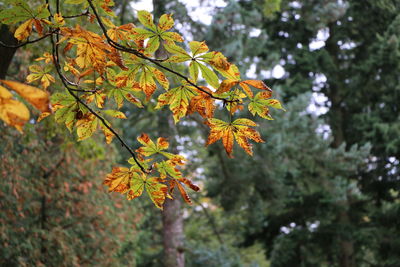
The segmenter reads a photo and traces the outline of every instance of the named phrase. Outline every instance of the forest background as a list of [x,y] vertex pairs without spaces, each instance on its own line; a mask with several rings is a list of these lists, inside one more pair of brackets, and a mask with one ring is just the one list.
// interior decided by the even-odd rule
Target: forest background
[[[116,194],[108,194],[101,182],[114,163],[122,163],[127,156],[117,145],[106,146],[94,137],[79,143],[51,119],[26,125],[24,135],[0,123],[1,140],[0,145],[0,266],[184,266],[298,266],[400,266],[400,201],[399,197],[400,121],[400,0],[308,0],[202,1],[152,0],[154,17],[173,12],[177,30],[187,39],[205,40],[210,48],[222,52],[250,78],[261,79],[275,91],[277,96],[284,104],[286,112],[274,111],[274,121],[259,121],[261,134],[268,142],[254,145],[254,158],[237,151],[234,159],[226,158],[219,144],[204,148],[207,132],[195,115],[172,128],[167,115],[150,112],[141,113],[136,109],[125,107],[124,112],[134,118],[118,123],[124,134],[133,141],[140,132],[173,133],[175,148],[189,158],[190,163],[185,171],[201,188],[201,192],[191,194],[194,204],[190,206],[175,200],[170,214],[156,210],[148,198],[130,201]],[[36,45],[17,49],[7,70],[7,76],[23,82],[28,73],[27,66],[42,52]],[[135,9],[140,9],[135,1],[115,0],[117,17],[115,23],[137,22]],[[7,41],[8,27],[1,25],[0,40]],[[1,56],[8,53],[0,47]],[[0,9],[5,5],[0,0]],[[167,218],[178,218],[171,222]]]

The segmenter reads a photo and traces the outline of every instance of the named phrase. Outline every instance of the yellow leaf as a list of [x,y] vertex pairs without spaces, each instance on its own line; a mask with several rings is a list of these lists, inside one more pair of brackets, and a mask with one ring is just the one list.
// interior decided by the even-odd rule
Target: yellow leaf
[[29,111],[26,106],[22,103],[16,100],[12,99],[12,94],[4,87],[0,86],[0,119],[4,121],[5,123],[14,127],[19,131],[22,132],[22,128],[27,121],[29,120],[30,116]]
[[43,112],[49,112],[51,111],[49,105],[49,94],[46,92],[35,87],[31,86],[21,83],[13,81],[5,80],[0,80],[3,83],[16,92],[27,101],[33,105],[34,107]]
[[91,137],[96,130],[97,128],[98,120],[94,115],[90,113],[91,114],[85,114],[82,119],[79,119],[76,124],[77,129],[78,141],[81,141],[90,137]]
[[169,105],[170,110],[173,112],[173,117],[176,124],[180,119],[186,115],[190,101],[196,94],[195,90],[188,86],[181,86],[176,88],[172,89],[165,93],[160,95],[158,98],[158,103],[156,109],[164,105]]
[[160,31],[166,31],[170,29],[174,26],[174,21],[172,17],[172,14],[163,14],[160,18],[159,20],[158,27]]
[[105,180],[102,184],[109,186],[109,191],[112,191],[117,192],[123,194],[127,192],[130,188],[130,179],[132,174],[129,170],[128,168],[122,167],[114,167],[111,173],[107,175]]
[[20,25],[16,30],[14,34],[14,36],[18,41],[24,40],[27,38],[28,38],[32,31],[33,24],[35,20],[36,19],[29,19]]

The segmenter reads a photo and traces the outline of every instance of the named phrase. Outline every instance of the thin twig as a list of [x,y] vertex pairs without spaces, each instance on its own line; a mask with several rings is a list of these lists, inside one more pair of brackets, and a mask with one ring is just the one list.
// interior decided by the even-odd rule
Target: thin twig
[[[77,95],[73,92],[78,90],[69,86],[79,86],[70,81],[62,74],[61,67],[59,60],[58,43],[55,42],[52,35],[51,39],[52,47],[52,54],[54,59],[53,61],[57,72],[59,77],[71,96],[73,96],[78,103],[82,104],[85,108],[89,110],[89,112],[99,119],[102,124],[109,130],[110,130],[119,141],[123,147],[125,147],[131,155],[136,163],[143,173],[149,173],[149,170],[146,170],[138,160],[134,152],[126,143],[118,133],[107,123],[105,119],[96,112]],[[57,0],[57,12],[59,8],[58,6],[59,1]],[[47,7],[50,9],[50,6]],[[58,38],[58,31],[57,36]]]
[[191,81],[189,78],[180,73],[161,64],[158,60],[150,58],[145,55],[137,50],[129,47],[124,46],[114,41],[108,36],[107,31],[96,9],[91,0],[87,0],[99,24],[108,43],[114,48],[121,51],[129,53],[135,55],[140,58],[144,59],[165,70],[183,79],[189,84],[194,87],[198,90],[208,95],[212,98],[223,101],[224,103],[228,103],[237,102],[237,100],[229,100],[221,97],[215,96],[211,93],[205,90]]
[[89,16],[90,14],[89,10],[88,8],[85,12],[80,14],[67,16],[63,16],[64,19],[76,18],[78,17],[85,16]]
[[25,45],[35,43],[44,39],[50,36],[56,32],[56,30],[51,32],[50,32],[37,39],[29,41],[29,40],[25,42],[15,45],[10,45],[4,44],[1,40],[0,42],[0,46],[2,46],[8,48],[19,48],[25,46]]

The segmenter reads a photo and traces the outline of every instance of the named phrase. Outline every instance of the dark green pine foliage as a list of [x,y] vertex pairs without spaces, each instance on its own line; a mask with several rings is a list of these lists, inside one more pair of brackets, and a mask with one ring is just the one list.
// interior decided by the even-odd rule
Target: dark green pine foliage
[[[399,192],[400,124],[399,112],[400,92],[400,24],[400,0],[365,1],[284,1],[273,15],[264,9],[277,1],[233,1],[214,18],[224,25],[213,23],[208,32],[208,44],[227,54],[235,62],[256,63],[258,73],[279,63],[285,68],[285,75],[280,79],[267,78],[266,83],[275,89],[280,88],[288,113],[282,116],[276,115],[277,121],[267,123],[263,135],[267,140],[266,144],[258,145],[253,159],[244,158],[238,152],[234,161],[225,159],[225,173],[217,157],[212,175],[216,177],[209,185],[209,195],[218,198],[227,211],[242,207],[247,227],[244,234],[247,240],[241,244],[246,246],[257,240],[265,244],[272,266],[395,266],[400,260],[398,218],[400,214]],[[294,114],[300,94],[313,92],[328,99],[323,105],[329,110],[317,124],[306,116],[306,106]],[[254,29],[260,30],[257,37],[244,37]],[[318,137],[315,132],[326,128],[325,138]],[[236,51],[232,46],[245,49]]]

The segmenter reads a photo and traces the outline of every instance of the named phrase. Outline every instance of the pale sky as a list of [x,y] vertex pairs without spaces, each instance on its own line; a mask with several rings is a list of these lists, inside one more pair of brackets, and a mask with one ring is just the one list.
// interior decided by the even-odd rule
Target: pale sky
[[[212,21],[212,11],[217,7],[223,8],[227,5],[225,1],[221,0],[180,0],[187,8],[190,16],[196,21],[202,22],[207,25],[210,25]],[[254,63],[246,73],[246,76],[251,79],[262,79],[271,78],[280,79],[284,77],[285,73],[284,65],[280,64],[275,65],[272,69],[266,70],[262,70],[260,74],[256,74],[256,66]],[[311,99],[310,104],[307,109],[307,112],[314,114],[318,116],[324,114],[328,111],[328,108],[323,106],[328,100],[324,94],[319,92],[314,92]],[[309,50],[316,50],[325,46],[325,42],[329,36],[329,31],[326,29],[321,29],[317,34],[316,38],[309,45]],[[152,13],[153,9],[152,1],[146,0],[141,0],[135,3],[131,3],[132,8],[136,10],[146,10]],[[324,82],[325,77],[317,77],[316,83]],[[257,35],[257,32],[251,32],[250,35]]]

